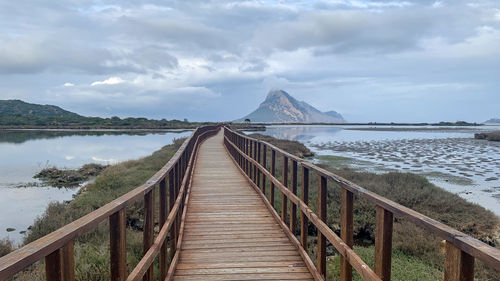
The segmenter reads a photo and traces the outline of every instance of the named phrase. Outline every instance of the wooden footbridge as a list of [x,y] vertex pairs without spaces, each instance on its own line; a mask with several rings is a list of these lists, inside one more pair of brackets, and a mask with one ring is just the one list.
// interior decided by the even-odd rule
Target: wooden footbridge
[[[194,131],[171,160],[146,183],[91,213],[5,256],[0,259],[0,280],[7,280],[34,263],[45,261],[46,280],[74,280],[74,240],[106,220],[109,224],[110,242],[110,280],[324,280],[326,272],[326,244],[331,243],[340,256],[340,280],[351,280],[353,269],[365,280],[391,280],[392,228],[394,215],[409,221],[446,240],[444,280],[473,280],[475,258],[494,268],[500,270],[500,251],[445,225],[360,187],[340,177],[292,155],[268,143],[251,138],[219,125],[201,127]],[[372,201],[376,207],[376,235],[373,270],[353,251],[353,201],[356,197]],[[126,258],[126,207],[141,198],[144,203],[143,257],[134,268],[128,268]],[[339,237],[326,224],[327,183],[341,188],[341,232]],[[315,205],[309,202],[310,188],[317,188]],[[310,243],[315,247],[308,249]]]

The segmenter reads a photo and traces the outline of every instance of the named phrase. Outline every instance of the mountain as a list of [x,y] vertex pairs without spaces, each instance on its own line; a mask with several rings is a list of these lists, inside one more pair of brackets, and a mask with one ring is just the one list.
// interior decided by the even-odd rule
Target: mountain
[[53,117],[63,117],[76,118],[81,116],[77,114],[63,109],[57,106],[51,105],[44,105],[27,103],[23,101],[19,100],[0,100],[0,116],[3,117],[11,116],[32,117],[42,118]]
[[500,118],[493,118],[491,119],[490,119],[484,122],[484,123],[491,124],[491,123],[496,124],[500,124]]
[[279,122],[318,123],[342,123],[346,122],[340,114],[334,111],[322,112],[305,102],[297,100],[284,91],[282,90],[275,90],[269,92],[266,98],[256,110],[241,119],[237,120],[238,121],[249,119],[253,122]]

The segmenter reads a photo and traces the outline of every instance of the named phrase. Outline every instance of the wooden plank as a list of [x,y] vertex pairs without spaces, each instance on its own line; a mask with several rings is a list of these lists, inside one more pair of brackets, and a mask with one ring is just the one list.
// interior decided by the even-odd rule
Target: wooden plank
[[446,249],[444,273],[444,281],[474,281],[474,257],[466,253],[455,246],[451,242],[446,241]]
[[[215,276],[225,279],[225,275],[229,274],[231,278],[241,279],[245,275],[256,277],[279,273],[286,280],[289,274],[292,280],[307,280],[312,278],[308,268],[287,235],[272,216],[255,190],[262,182],[259,177],[263,173],[256,167],[260,167],[259,160],[263,160],[262,149],[257,141],[248,142],[248,158],[244,158],[249,164],[249,176],[254,182],[252,187],[235,164],[240,162],[235,153],[235,163],[227,156],[235,150],[224,151],[222,136],[217,136],[206,141],[199,153],[193,175],[193,182],[185,218],[184,238],[179,253],[173,279],[193,277],[198,281]],[[220,167],[224,167],[224,173],[220,173]],[[268,276],[276,279],[277,275]]]
[[213,280],[314,280],[310,277],[310,273],[290,273],[286,274],[282,273],[259,273],[249,274],[251,273],[243,274],[237,274],[224,274],[216,275],[218,274],[206,275],[178,276],[175,276],[174,280],[197,280],[195,281],[204,280],[208,281]]
[[[353,236],[353,193],[343,188],[342,187],[341,214],[341,238],[348,247],[352,248],[354,243]],[[352,267],[344,256],[340,256],[340,273],[341,281],[352,281]]]
[[228,268],[205,268],[199,269],[193,268],[186,270],[178,268],[175,274],[177,276],[188,275],[203,275],[226,274],[243,274],[266,273],[293,273],[297,272],[304,273],[309,273],[308,267],[302,266],[289,266],[287,267],[258,267]]
[[110,280],[115,281],[122,281],[126,279],[127,270],[126,259],[126,216],[125,209],[123,209],[118,212],[110,216],[109,222],[110,228]]
[[197,269],[214,268],[256,268],[279,267],[305,267],[305,263],[301,262],[291,261],[280,261],[278,262],[252,262],[238,263],[234,262],[220,263],[212,263],[214,262],[206,263],[190,264],[186,263],[182,263],[177,266],[177,270]]
[[380,206],[376,206],[376,223],[375,246],[375,262],[374,271],[381,279],[385,281],[389,281],[391,277],[391,267],[392,245],[393,219],[393,214]]

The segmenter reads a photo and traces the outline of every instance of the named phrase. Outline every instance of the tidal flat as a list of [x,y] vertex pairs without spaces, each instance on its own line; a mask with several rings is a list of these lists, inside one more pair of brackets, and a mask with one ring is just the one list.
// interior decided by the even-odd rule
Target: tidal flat
[[472,127],[397,127],[343,126],[269,126],[263,134],[302,142],[314,152],[316,156],[313,161],[339,168],[352,168],[357,170],[381,173],[393,171],[410,172],[426,176],[431,182],[468,200],[491,210],[500,217],[500,143],[474,139],[474,133],[498,129],[491,126]]

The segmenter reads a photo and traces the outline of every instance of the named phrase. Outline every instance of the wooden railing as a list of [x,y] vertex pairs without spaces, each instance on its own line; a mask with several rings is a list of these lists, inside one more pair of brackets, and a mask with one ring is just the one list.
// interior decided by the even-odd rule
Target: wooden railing
[[[45,259],[46,279],[50,281],[58,280],[69,281],[74,280],[74,240],[107,219],[109,220],[110,242],[110,280],[153,280],[153,263],[159,254],[159,268],[161,280],[165,280],[171,274],[175,266],[169,267],[168,254],[172,263],[178,260],[178,245],[180,241],[181,220],[186,200],[187,190],[190,184],[193,167],[198,148],[201,142],[218,131],[221,126],[205,126],[197,129],[190,135],[167,164],[150,178],[147,182],[98,209],[43,237],[5,256],[0,259],[0,280],[5,280],[41,259]],[[126,260],[126,207],[141,198],[144,198],[144,216],[143,249],[144,256],[128,276]],[[159,201],[157,213],[159,214],[159,232],[155,239],[154,233],[155,195],[155,189],[159,190]]]
[[[268,143],[235,132],[224,127],[224,144],[233,159],[266,201],[270,208],[274,207],[275,187],[282,193],[281,212],[282,225],[290,235],[290,239],[297,240],[295,236],[297,220],[296,215],[296,207],[300,208],[300,242],[296,243],[302,256],[311,270],[319,273],[320,278],[326,278],[326,239],[336,248],[340,255],[340,275],[342,281],[352,280],[352,268],[354,268],[364,280],[391,280],[391,266],[393,217],[397,216],[413,223],[446,240],[444,268],[444,281],[468,281],[474,279],[474,260],[478,259],[496,270],[500,270],[500,251],[482,242],[428,217],[367,190],[334,174],[286,152]],[[375,259],[374,271],[353,251],[353,205],[354,195],[376,204]],[[326,223],[327,188],[328,180],[341,187],[341,230],[340,237],[333,232]],[[316,268],[307,255],[308,222],[316,226],[318,235],[317,250],[317,265]],[[308,204],[309,180],[311,173],[318,177],[318,191],[317,214],[312,211]],[[282,158],[282,182],[275,177],[277,156]],[[302,198],[297,197],[297,184],[299,164],[302,176]],[[266,195],[266,181],[270,181],[269,199]],[[266,160],[269,149],[271,160]],[[291,175],[291,184],[287,181]],[[290,200],[290,208],[286,207]]]

